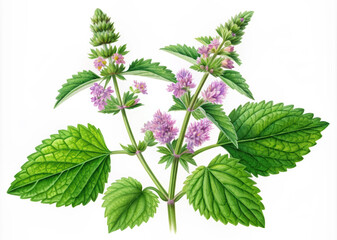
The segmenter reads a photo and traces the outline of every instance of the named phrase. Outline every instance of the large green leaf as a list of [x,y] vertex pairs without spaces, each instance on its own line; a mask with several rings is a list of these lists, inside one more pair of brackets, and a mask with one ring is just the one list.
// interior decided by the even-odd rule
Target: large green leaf
[[64,101],[79,91],[84,89],[84,88],[88,87],[93,83],[101,79],[100,78],[100,77],[91,71],[87,71],[80,72],[76,75],[73,75],[71,79],[67,79],[67,83],[63,84],[61,89],[57,91],[59,92],[59,94],[56,98],[57,101],[54,107],[55,108]]
[[15,179],[8,190],[9,194],[17,195],[25,199],[29,198],[33,201],[40,201],[43,203],[56,203],[56,206],[70,205],[75,206],[81,204],[85,205],[91,200],[95,201],[99,193],[103,193],[110,169],[110,152],[106,146],[101,131],[88,123],[88,127],[81,125],[75,127],[69,126],[67,130],[60,130],[58,134],[51,135],[50,139],[43,140],[43,143],[36,148],[36,152],[28,156],[28,161],[22,166],[22,170],[15,175]]
[[203,166],[198,167],[185,181],[184,191],[185,191],[190,204],[192,204],[195,210],[199,210],[200,214],[205,216],[208,220],[211,217],[217,221],[219,220],[225,224],[230,223],[236,225],[240,223],[247,226],[250,225],[264,227],[265,223],[264,217],[262,211],[264,207],[261,201],[262,198],[258,195],[259,189],[253,185],[256,183],[250,179],[251,175],[244,170],[245,166],[240,164],[238,159],[228,158],[228,155],[217,155],[207,167]]
[[277,173],[287,171],[287,169],[295,167],[297,162],[302,160],[304,155],[309,153],[309,148],[315,145],[317,140],[321,137],[321,133],[328,125],[328,123],[320,120],[320,118],[313,118],[313,114],[309,113],[303,114],[304,110],[298,108],[294,109],[292,105],[286,107],[281,103],[275,105],[271,102],[266,103],[263,101],[259,103],[248,103],[232,111],[229,116],[235,128],[238,138],[238,148],[234,147],[221,133],[218,142],[234,157],[240,159],[240,162],[246,166],[246,170],[257,176],[258,175],[266,176]]
[[199,108],[204,115],[206,117],[215,124],[226,137],[236,146],[238,146],[237,139],[238,139],[233,125],[231,122],[230,118],[226,115],[221,106],[221,105],[209,103],[208,103],[201,105]]
[[109,232],[115,231],[119,229],[122,230],[126,229],[128,227],[132,228],[137,225],[138,226],[142,223],[148,221],[150,217],[153,217],[159,202],[157,196],[148,189],[142,190],[142,185],[136,180],[130,177],[128,178],[123,178],[111,184],[111,185],[107,190],[103,198],[104,200],[103,207],[105,207],[105,217],[107,217],[107,220]]
[[196,59],[201,56],[200,55],[197,51],[197,49],[193,47],[191,47],[184,45],[176,44],[178,45],[170,45],[160,49],[163,50],[174,55],[179,57],[193,64],[197,64]]
[[176,82],[175,76],[172,72],[172,71],[168,69],[164,66],[160,66],[159,63],[153,62],[152,63],[150,59],[146,60],[142,59],[138,59],[132,62],[129,67],[127,71],[123,72],[122,75],[134,75],[148,77],[154,78],[158,79],[172,82]]
[[246,81],[241,75],[239,72],[231,70],[225,70],[219,77],[230,87],[235,90],[236,90],[240,93],[254,100],[254,98],[252,94]]

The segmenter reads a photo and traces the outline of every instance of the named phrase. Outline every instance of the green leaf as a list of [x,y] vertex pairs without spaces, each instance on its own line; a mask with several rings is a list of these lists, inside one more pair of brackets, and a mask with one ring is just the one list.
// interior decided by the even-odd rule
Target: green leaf
[[122,74],[122,72],[123,72],[125,68],[123,64],[117,65],[119,64],[114,63],[110,63],[108,66],[104,67],[101,71],[101,75],[105,77],[110,77],[114,75],[117,75],[115,76]]
[[[136,98],[137,100],[138,96],[128,91],[126,92],[124,92],[122,102],[123,100],[124,109],[133,109],[141,106],[144,104],[138,103],[136,103]],[[120,112],[121,108],[118,99],[112,96],[111,97],[111,98],[107,100],[107,104],[106,104],[104,109],[99,112],[103,113],[113,113],[114,115]]]
[[148,145],[147,144],[145,141],[139,141],[138,145],[137,146],[138,151],[142,152],[145,151]]
[[106,46],[106,44],[103,48],[99,49],[98,48],[94,49],[90,49],[91,51],[91,53],[89,53],[89,57],[90,59],[94,59],[100,57],[102,57],[106,59],[113,56],[116,53],[123,54],[121,55],[125,55],[129,52],[127,51],[126,50],[126,44],[121,46],[117,49],[117,47],[116,46],[112,47],[113,46]]
[[121,46],[120,46],[117,51],[117,53],[122,55],[126,55],[129,51],[126,51],[126,49],[127,45],[125,44]]
[[123,97],[123,104],[126,108],[124,109],[133,109],[141,106],[144,104],[138,103],[137,104],[136,98],[137,100],[138,96],[131,92],[127,91],[128,92],[124,92]]
[[184,45],[176,44],[178,45],[170,45],[160,49],[163,50],[174,55],[183,59],[193,64],[196,64],[196,59],[201,56],[200,55],[197,51],[197,49],[193,47],[191,47]]
[[103,198],[104,202],[102,206],[105,208],[105,217],[107,217],[107,221],[109,232],[112,232],[118,230],[123,230],[128,227],[132,228],[137,225],[138,226],[144,222],[148,221],[150,217],[153,217],[159,202],[157,196],[148,189],[142,190],[142,185],[136,180],[130,177],[128,178],[123,178],[111,184],[111,185],[107,190]]
[[250,225],[264,227],[265,223],[264,217],[262,211],[264,207],[261,201],[263,199],[258,195],[259,189],[253,185],[256,183],[251,179],[251,175],[244,170],[244,166],[240,164],[238,159],[232,158],[228,158],[228,155],[217,155],[206,168],[204,165],[199,167],[186,179],[184,189],[191,205],[208,219],[211,217],[216,221],[220,220],[223,224],[231,223],[235,225],[239,223],[246,226]]
[[90,70],[88,71],[79,72],[77,75],[73,75],[71,79],[67,79],[67,83],[63,84],[61,89],[57,91],[60,93],[59,94],[56,98],[56,103],[54,107],[55,108],[64,101],[79,91],[90,86],[93,83],[101,79],[101,78]]
[[[187,110],[186,105],[182,100],[183,99],[177,98],[173,95],[172,96],[175,103],[176,104],[172,105],[168,111],[183,111]],[[192,113],[193,117],[198,120],[203,118],[205,117],[203,113],[202,113],[200,109],[195,109]],[[199,104],[198,101],[196,105]]]
[[67,130],[60,130],[58,134],[51,135],[51,138],[44,140],[42,144],[36,147],[36,152],[28,156],[28,161],[22,166],[22,170],[15,175],[15,179],[8,190],[9,194],[17,195],[25,199],[29,198],[33,201],[39,201],[50,204],[56,203],[56,206],[65,206],[72,205],[73,207],[81,204],[85,205],[91,200],[95,201],[99,193],[103,193],[105,183],[107,182],[108,174],[110,170],[110,152],[106,146],[101,131],[88,123],[88,127],[79,124],[77,127],[69,126]]
[[[171,165],[175,157],[174,150],[176,146],[177,140],[175,140],[171,142],[173,143],[171,144],[166,144],[166,147],[160,146],[156,147],[158,148],[158,152],[163,154],[163,157],[162,155],[158,164],[161,164],[166,162],[166,169]],[[179,160],[180,163],[187,172],[189,172],[188,163],[189,163],[196,166],[197,165],[194,159],[193,158],[193,154],[187,152],[187,145],[185,144],[181,149],[181,153]]]
[[206,117],[215,124],[226,137],[236,146],[238,146],[237,139],[237,135],[233,125],[231,122],[230,118],[224,113],[222,108],[221,105],[209,103],[206,103],[199,108],[204,115]]
[[181,111],[181,110],[185,111],[187,109],[185,105],[181,99],[179,98],[177,98],[173,95],[172,94],[173,100],[176,103],[173,106],[172,105],[168,111]]
[[239,54],[235,51],[231,52],[225,52],[225,56],[226,55],[229,57],[235,62],[239,65],[243,64],[242,63],[240,59],[239,58]]
[[195,38],[195,39],[204,45],[209,45],[213,39],[213,37],[209,36],[203,36],[205,37],[201,37]]
[[247,84],[245,79],[243,78],[239,72],[231,70],[226,70],[218,77],[222,78],[220,79],[225,82],[228,86],[251,99],[255,100],[254,99],[254,98],[251,92],[250,92],[248,84]]
[[136,154],[137,149],[132,145],[129,145],[125,146],[121,144],[120,145],[127,154],[132,156]]
[[156,145],[158,143],[155,140],[154,136],[152,131],[146,131],[145,134],[144,139],[144,143],[145,141],[146,145],[151,147],[152,146]]
[[99,112],[103,113],[113,113],[115,115],[120,112],[119,103],[118,99],[111,95],[111,98],[107,100],[107,104],[105,105],[104,109]]
[[132,62],[129,67],[128,70],[122,73],[124,75],[134,75],[148,77],[172,82],[176,82],[175,76],[172,72],[172,71],[168,69],[164,66],[160,66],[159,63],[154,62],[152,63],[150,59],[146,60],[142,59],[138,59]]
[[[242,37],[245,33],[243,31],[250,21],[252,16],[254,12],[252,11],[246,11],[242,13],[240,13],[234,17],[232,17],[229,21],[224,24],[226,25],[220,25],[216,30],[221,37],[222,37],[224,41],[230,41],[232,45],[236,45],[240,43],[241,43]],[[240,20],[243,19],[243,21]]]
[[246,166],[246,170],[256,176],[260,175],[265,176],[285,171],[289,168],[295,167],[297,162],[302,160],[304,155],[310,152],[308,148],[315,145],[317,140],[321,138],[321,133],[328,125],[328,123],[320,120],[320,118],[313,118],[313,114],[309,113],[303,114],[304,110],[296,108],[294,109],[292,105],[286,107],[281,103],[275,105],[271,102],[266,103],[263,101],[259,103],[248,103],[232,111],[229,116],[235,128],[238,138],[238,150],[220,134],[218,142],[234,157],[240,159],[240,162]]

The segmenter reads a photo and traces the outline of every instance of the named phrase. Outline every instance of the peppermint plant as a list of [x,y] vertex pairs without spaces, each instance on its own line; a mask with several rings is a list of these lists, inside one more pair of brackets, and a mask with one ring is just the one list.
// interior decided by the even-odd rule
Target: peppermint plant
[[[227,91],[233,89],[254,101],[253,95],[246,81],[238,71],[231,70],[242,63],[234,47],[240,44],[246,27],[252,18],[253,12],[249,11],[240,13],[216,29],[214,36],[206,36],[195,38],[200,44],[197,48],[179,44],[167,46],[160,49],[185,60],[191,65],[189,70],[183,68],[175,74],[167,68],[149,59],[137,59],[130,63],[125,63],[124,56],[128,53],[127,44],[116,44],[120,36],[109,17],[99,9],[96,9],[90,26],[93,34],[90,42],[93,47],[89,55],[97,71],[85,70],[74,75],[63,84],[56,98],[55,108],[80,90],[90,87],[92,104],[98,108],[99,114],[110,114],[112,121],[123,120],[130,142],[120,144],[121,148],[112,150],[108,148],[100,130],[92,124],[71,126],[45,139],[23,165],[9,188],[8,193],[43,203],[54,204],[58,207],[85,205],[97,199],[99,194],[105,192],[103,198],[106,218],[109,232],[130,228],[148,221],[155,214],[160,200],[167,203],[170,230],[176,231],[175,205],[185,196],[193,208],[206,218],[225,223],[249,225],[265,227],[265,220],[263,215],[264,205],[252,177],[267,176],[284,172],[296,165],[321,136],[321,132],[327,127],[327,123],[300,108],[280,103],[266,102],[249,102],[236,108],[227,115],[224,111],[222,105],[225,101]],[[136,139],[127,115],[130,110],[139,111],[143,105],[140,99],[142,94],[149,94],[146,83],[128,80],[130,75],[143,76],[145,80],[152,78],[165,81],[163,85],[172,96],[172,106],[168,109],[158,109],[142,129],[134,130],[143,133],[142,140]],[[153,186],[143,187],[139,181],[131,177],[126,177],[114,182],[105,190],[110,170],[110,155],[134,155],[141,163],[145,171],[152,180]],[[146,149],[156,147],[160,157],[148,161],[158,161],[161,167],[170,168],[170,182],[167,190],[149,166],[146,159]],[[196,155],[213,148],[224,148],[228,153],[210,157],[208,165],[198,165]],[[198,166],[187,178],[182,189],[176,189],[177,174],[180,166],[188,172],[191,167]],[[170,113],[179,111],[185,114],[182,126],[178,127]],[[210,131],[220,132],[217,141],[202,147],[204,143],[210,140]],[[120,92],[119,81],[130,81],[129,91]],[[198,81],[194,79],[191,70],[202,72],[204,76]],[[215,79],[210,81],[210,75]]]

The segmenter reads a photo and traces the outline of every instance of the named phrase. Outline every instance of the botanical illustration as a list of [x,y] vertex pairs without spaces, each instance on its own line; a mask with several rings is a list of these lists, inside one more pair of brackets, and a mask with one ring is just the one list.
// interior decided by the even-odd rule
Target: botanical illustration
[[[22,166],[8,190],[8,194],[17,195],[24,199],[61,206],[72,206],[85,205],[97,199],[103,193],[105,215],[109,232],[138,226],[154,217],[160,200],[167,203],[169,228],[175,232],[177,227],[175,209],[176,204],[185,197],[194,209],[207,219],[212,219],[227,224],[264,227],[265,221],[263,213],[264,207],[260,193],[252,177],[264,177],[286,171],[296,166],[315,144],[328,124],[311,113],[305,113],[304,109],[280,103],[266,102],[254,102],[253,94],[242,75],[235,69],[239,68],[241,61],[235,46],[241,43],[245,30],[253,15],[253,11],[246,11],[238,14],[216,28],[213,36],[203,36],[195,38],[199,45],[195,47],[182,44],[170,45],[160,49],[187,61],[191,66],[174,73],[166,67],[149,59],[140,58],[128,63],[123,58],[128,53],[127,44],[118,42],[120,36],[110,18],[101,9],[96,9],[92,18],[91,30],[93,35],[90,42],[93,47],[88,55],[97,71],[86,70],[76,73],[63,84],[56,98],[55,108],[82,89],[90,88],[92,105],[98,109],[99,114],[109,114],[116,125],[124,126],[130,142],[120,143],[120,149],[109,149],[99,128],[90,124],[85,125],[70,126],[42,141],[35,151]],[[162,81],[163,86],[172,97],[172,106],[168,109],[158,109],[141,129],[132,129],[133,119],[129,119],[127,115],[128,111],[142,111],[143,105],[141,99],[143,94],[151,95],[147,88],[149,77]],[[139,160],[143,168],[139,169],[151,178],[153,186],[144,186],[131,176],[127,176],[107,185],[110,168],[110,157],[122,158],[125,154],[133,156]],[[240,104],[228,114],[223,111],[227,92],[232,90],[236,91],[250,99],[248,103]],[[167,190],[147,163],[159,162],[158,168],[170,169],[170,182]],[[209,161],[197,162],[196,155],[214,148],[225,149],[228,154],[209,155]],[[176,182],[179,168],[188,172],[194,169],[186,179],[182,189],[176,189]],[[146,152],[147,148],[156,148],[159,159],[148,159]],[[119,90],[119,81],[128,81],[130,88],[124,92]],[[217,141],[209,144],[211,130],[219,133]],[[204,76],[200,80],[193,77],[193,71],[202,72]],[[130,80],[130,76],[144,76],[144,82]],[[182,125],[177,127],[176,120],[180,116],[184,116]],[[136,139],[134,133],[140,134],[142,131],[142,139]]]

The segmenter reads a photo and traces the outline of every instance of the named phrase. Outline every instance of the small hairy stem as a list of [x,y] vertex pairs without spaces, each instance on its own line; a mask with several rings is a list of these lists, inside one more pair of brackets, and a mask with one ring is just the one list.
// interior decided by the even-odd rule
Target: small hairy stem
[[179,194],[178,192],[174,198],[174,201],[177,202],[185,195],[185,193],[183,190],[179,192]]
[[143,190],[146,191],[144,190],[149,189],[156,192],[160,198],[164,201],[167,201],[167,199],[168,201],[167,196],[162,195],[164,194],[156,188],[149,186],[151,187],[147,187]]
[[126,151],[122,150],[116,150],[114,151],[110,151],[110,155],[113,154],[128,154]]
[[220,144],[213,144],[208,146],[207,146],[199,149],[194,152],[193,155],[194,156],[195,156],[207,150],[217,147],[221,146],[224,144],[218,145]]
[[[162,193],[165,197],[166,199],[168,198],[168,194],[155,175],[145,160],[141,152],[137,156],[146,171],[156,186]],[[137,144],[131,129],[125,110],[126,109],[121,109],[122,117],[131,142],[133,146],[137,149]],[[113,77],[113,82],[117,97],[120,105],[122,105],[123,104],[116,77],[114,75]]]

